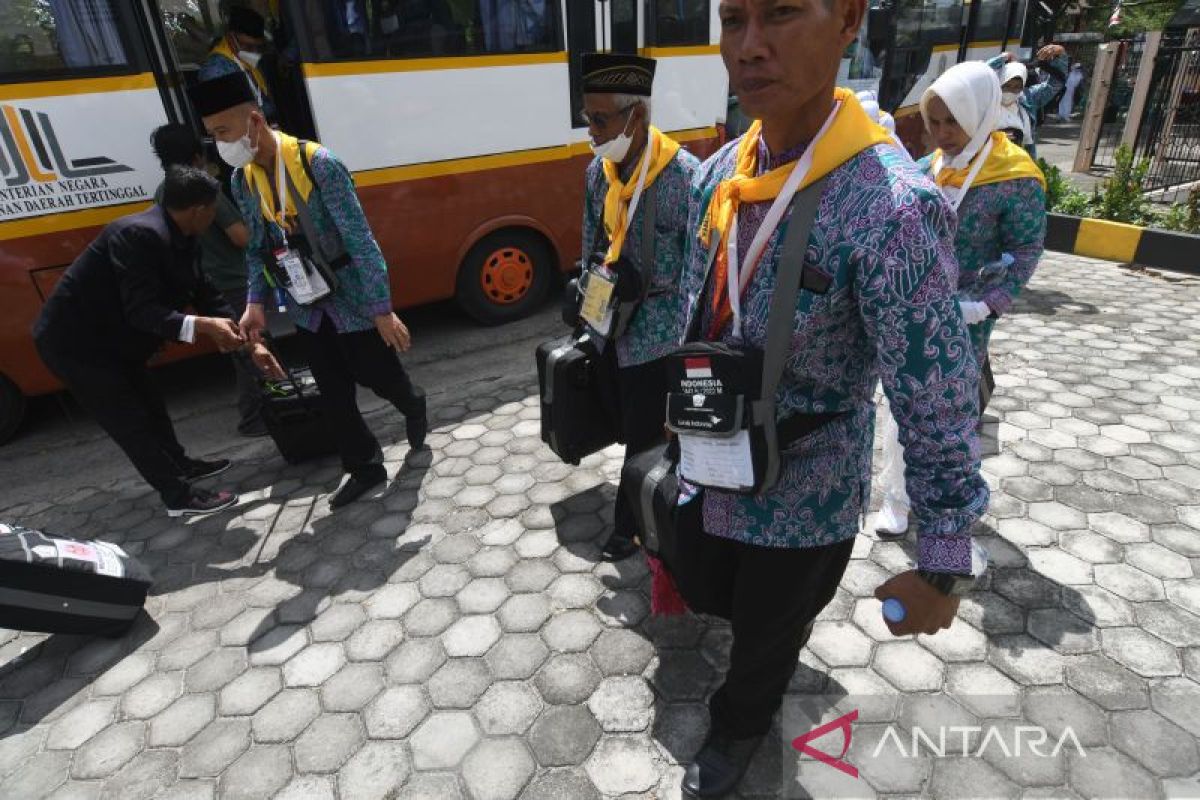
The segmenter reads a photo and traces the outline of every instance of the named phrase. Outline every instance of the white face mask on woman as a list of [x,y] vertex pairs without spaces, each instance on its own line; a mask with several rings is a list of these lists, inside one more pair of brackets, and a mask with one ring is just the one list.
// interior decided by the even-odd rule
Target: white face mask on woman
[[1002,105],[1007,106],[1011,106],[1016,103],[1020,95],[1020,92],[1014,92],[1006,91],[1002,93]]
[[240,59],[251,67],[253,68],[257,67],[262,57],[262,53],[244,50],[240,50],[236,52]]
[[247,125],[247,133],[234,142],[217,141],[216,143],[219,155],[226,163],[235,168],[240,168],[245,166],[253,160],[258,150],[257,144],[252,144],[250,139],[251,117]]

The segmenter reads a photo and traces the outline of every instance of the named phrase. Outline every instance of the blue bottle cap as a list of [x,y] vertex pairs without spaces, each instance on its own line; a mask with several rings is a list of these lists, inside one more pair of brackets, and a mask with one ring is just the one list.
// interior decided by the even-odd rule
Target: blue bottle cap
[[906,616],[906,610],[902,602],[895,598],[888,598],[883,602],[882,611],[885,620],[897,624],[903,621]]

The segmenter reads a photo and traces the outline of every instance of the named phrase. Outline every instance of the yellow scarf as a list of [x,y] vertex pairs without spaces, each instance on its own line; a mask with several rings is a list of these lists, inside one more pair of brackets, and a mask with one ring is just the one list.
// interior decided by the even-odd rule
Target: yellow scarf
[[[727,289],[728,262],[727,249],[730,227],[741,203],[761,202],[776,199],[795,166],[795,162],[791,162],[757,177],[758,144],[761,134],[761,122],[756,119],[738,144],[735,174],[717,185],[699,231],[699,238],[706,247],[711,245],[711,234],[715,229],[721,237],[714,270],[713,284],[714,334],[720,331],[732,316]],[[833,98],[842,103],[825,134],[815,143],[811,168],[800,184],[799,190],[824,177],[860,152],[876,144],[892,142],[890,134],[867,115],[852,91],[838,87]],[[745,265],[753,270],[758,265]]]
[[264,77],[256,66],[252,66],[241,60],[229,45],[228,36],[223,36],[212,49],[209,53],[220,55],[227,58],[235,63],[243,70],[249,73],[257,85],[260,95],[265,98],[269,94]]
[[[618,165],[607,159],[601,159],[608,186],[604,206],[604,224],[610,238],[610,244],[605,263],[614,263],[620,256],[628,231],[627,209],[635,190],[642,163],[640,158],[627,184],[619,178]],[[680,144],[664,135],[655,126],[650,126],[648,145],[651,159],[645,181],[643,192],[651,186],[657,177],[675,157],[680,148]]]
[[[1025,178],[1036,179],[1045,190],[1046,185],[1044,175],[1025,149],[1015,144],[1002,132],[993,132],[991,136],[992,149],[986,161],[972,182],[970,188],[1003,181]],[[969,164],[959,169],[941,168],[934,177],[938,186],[949,186],[961,188],[973,164]],[[936,164],[945,157],[940,149],[934,153],[932,164]]]
[[[242,168],[248,182],[259,197],[264,219],[274,220],[286,230],[291,231],[291,225],[278,208],[273,207],[272,202],[276,189],[267,170],[254,161]],[[298,139],[280,131],[277,135],[277,143],[283,154],[283,162],[291,179],[302,199],[307,201],[314,187],[303,165]],[[320,144],[307,141],[306,153],[310,164]],[[295,217],[295,209],[289,194],[285,203],[281,198],[280,202],[288,208],[287,217]]]

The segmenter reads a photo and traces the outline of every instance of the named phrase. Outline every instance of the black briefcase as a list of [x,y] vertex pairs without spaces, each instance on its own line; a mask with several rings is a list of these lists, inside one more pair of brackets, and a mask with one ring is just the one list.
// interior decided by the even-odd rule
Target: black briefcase
[[582,459],[619,441],[615,399],[615,357],[612,346],[599,353],[586,336],[554,339],[538,346],[536,356],[541,402],[541,439],[566,463],[577,465]]
[[115,544],[57,536],[13,524],[0,523],[0,628],[55,633],[88,634],[116,637],[128,631],[142,609],[152,581],[151,575],[143,565]]
[[[620,487],[625,492],[627,505],[633,512],[637,528],[641,533],[641,544],[651,554],[671,566],[675,556],[679,515],[678,500],[680,491],[677,467],[677,447],[673,441],[649,449],[626,458],[621,474]],[[698,498],[694,501],[698,507],[700,502]]]
[[309,370],[305,369],[289,370],[287,380],[265,381],[262,388],[263,396],[261,415],[267,429],[285,460],[293,464],[329,455],[338,452],[337,440],[331,426],[326,422],[321,405],[320,392]]

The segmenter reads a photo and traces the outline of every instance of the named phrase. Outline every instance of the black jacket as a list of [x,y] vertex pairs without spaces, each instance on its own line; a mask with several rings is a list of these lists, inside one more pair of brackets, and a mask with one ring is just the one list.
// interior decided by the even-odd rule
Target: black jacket
[[184,236],[164,209],[156,205],[144,212],[123,217],[109,224],[69,267],[47,301],[32,330],[39,345],[63,353],[104,356],[144,362],[167,341],[178,341],[185,314],[181,312],[190,306],[203,315],[232,318],[233,311],[199,268],[196,238]]

